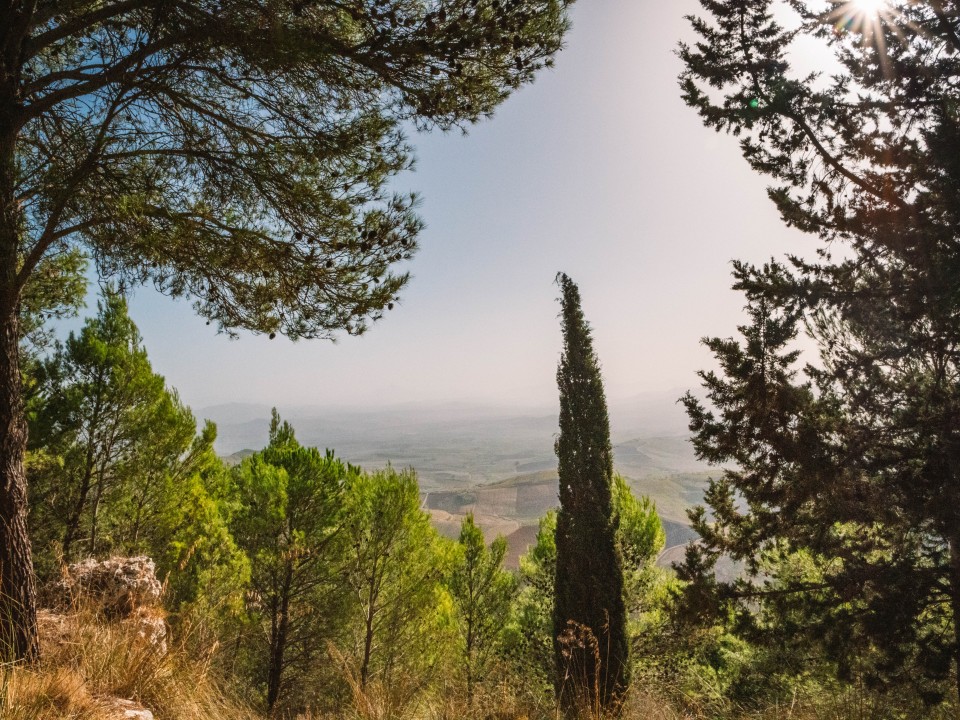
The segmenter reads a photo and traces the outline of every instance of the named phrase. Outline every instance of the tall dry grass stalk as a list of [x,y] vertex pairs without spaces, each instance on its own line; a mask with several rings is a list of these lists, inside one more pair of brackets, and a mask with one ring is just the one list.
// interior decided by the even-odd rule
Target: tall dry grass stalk
[[[600,643],[590,627],[569,620],[567,626],[558,638],[563,666],[563,676],[559,693],[568,700],[569,706],[564,713],[561,708],[557,708],[557,716],[573,715],[580,720],[603,720],[606,711],[601,702],[602,696],[600,678],[603,671],[603,661],[600,650]],[[619,714],[614,710],[613,716]]]
[[350,703],[338,716],[352,720],[414,720],[420,716],[421,706],[426,696],[424,679],[394,671],[389,682],[379,679],[370,679],[364,685],[357,663],[338,649],[334,644],[328,644],[328,652],[331,662],[340,670],[340,676],[350,691]]

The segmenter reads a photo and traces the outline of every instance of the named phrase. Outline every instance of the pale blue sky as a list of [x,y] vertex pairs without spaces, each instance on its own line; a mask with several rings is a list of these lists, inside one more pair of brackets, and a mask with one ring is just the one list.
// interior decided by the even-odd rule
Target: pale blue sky
[[246,335],[235,341],[217,335],[188,308],[142,288],[134,297],[131,311],[141,330],[154,366],[192,407],[231,401],[291,404],[366,405],[457,400],[522,405],[555,403],[555,370],[561,341],[553,276],[562,269],[579,284],[611,398],[696,385],[695,371],[710,362],[698,339],[705,335],[731,335],[742,320],[742,298],[730,290],[730,259],[761,260],[813,247],[813,240],[783,227],[765,193],[763,179],[749,171],[733,139],[707,130],[679,98],[676,42],[689,34],[683,15],[698,9],[695,0],[580,0],[573,13],[573,29],[555,67],[505,103],[494,119],[473,128],[468,136],[434,134],[415,137],[418,170],[397,180],[397,189],[416,189],[425,198],[421,210],[427,225],[418,255],[409,265],[414,277],[397,308],[365,337],[295,343]]

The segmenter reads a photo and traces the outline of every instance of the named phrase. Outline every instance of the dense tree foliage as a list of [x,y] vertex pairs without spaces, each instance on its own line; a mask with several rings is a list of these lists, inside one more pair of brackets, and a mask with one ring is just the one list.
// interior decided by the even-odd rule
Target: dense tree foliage
[[107,293],[100,305],[97,317],[88,321],[78,335],[73,333],[43,366],[42,398],[32,429],[36,444],[62,457],[62,465],[41,489],[43,499],[34,505],[47,511],[50,523],[57,525],[61,549],[68,562],[79,554],[94,556],[112,548],[132,552],[142,531],[146,514],[163,484],[162,477],[178,471],[177,466],[188,452],[197,426],[192,415],[166,387],[163,378],[153,372],[136,327],[127,314],[125,300],[117,293]]
[[387,180],[411,164],[401,125],[452,127],[487,115],[516,88],[530,80],[561,46],[568,0],[381,2],[313,0],[117,0],[106,2],[39,1],[6,3],[0,10],[0,428],[0,615],[0,648],[14,659],[37,657],[35,591],[26,521],[27,495],[23,464],[27,438],[21,391],[20,343],[38,310],[56,311],[57,302],[38,308],[44,273],[86,251],[100,274],[129,284],[150,283],[166,294],[193,298],[195,310],[226,332],[247,329],[293,337],[329,337],[339,330],[359,334],[391,307],[408,276],[391,269],[414,249],[421,223],[413,211],[415,196],[390,195]]
[[[79,314],[87,294],[86,272],[89,266],[82,250],[74,249],[43,261],[24,288],[21,300],[19,323],[19,332],[21,336],[21,363],[25,378],[30,378],[31,364],[53,344],[54,334],[49,321],[75,317]],[[30,396],[30,387],[25,387],[25,396],[28,404]]]
[[[873,682],[913,685],[931,703],[941,698],[960,661],[960,331],[958,324],[960,132],[957,85],[960,8],[944,2],[830,3],[823,9],[804,2],[703,2],[705,16],[693,20],[699,43],[682,47],[684,96],[709,126],[736,134],[750,166],[773,179],[769,193],[785,221],[821,239],[816,260],[796,258],[759,268],[737,264],[735,286],[745,292],[751,317],[739,340],[709,340],[721,370],[703,375],[709,404],[686,398],[700,456],[732,467],[709,488],[710,516],[702,512],[693,517],[707,544],[687,561],[687,574],[702,581],[714,558],[724,552],[746,561],[755,581],[730,591],[749,604],[762,600],[805,620],[848,675],[858,668]],[[797,37],[817,40],[837,64],[838,73],[801,77],[792,71],[789,54]],[[767,557],[805,553],[818,569],[812,573],[768,572]],[[820,357],[815,366],[801,367],[791,340],[803,328],[815,339]]]
[[536,541],[519,559],[518,590],[505,636],[506,654],[511,666],[517,674],[523,673],[528,690],[541,695],[552,692],[556,669],[553,629],[554,582],[556,570],[556,511],[550,511],[539,520]]
[[[959,6],[948,1],[703,0],[694,43],[680,48],[684,97],[710,127],[735,134],[751,167],[771,178],[770,196],[786,222],[818,238],[817,251],[759,267],[735,263],[735,286],[746,298],[748,318],[735,338],[708,338],[717,369],[702,373],[703,397],[686,396],[696,452],[720,467],[692,521],[702,540],[689,547],[679,582],[654,565],[665,536],[654,506],[615,474],[602,381],[576,285],[560,274],[564,348],[560,366],[559,512],[547,514],[516,576],[504,570],[505,541],[487,543],[471,515],[454,543],[433,530],[413,471],[364,471],[299,441],[275,412],[267,447],[230,469],[214,454],[215,427],[202,426],[152,368],[120,291],[109,291],[83,329],[57,344],[44,320],[77,312],[87,262],[125,286],[150,282],[166,294],[193,298],[197,311],[220,329],[316,338],[363,331],[390,307],[407,278],[395,265],[413,252],[420,227],[412,197],[393,197],[386,187],[411,160],[403,125],[453,127],[484,116],[555,53],[565,28],[566,0],[357,1],[223,0],[208,2],[14,3],[0,11],[0,428],[0,652],[4,660],[36,657],[30,554],[45,577],[56,577],[60,562],[91,554],[146,553],[158,560],[172,630],[185,645],[201,634],[222,651],[212,663],[273,717],[309,715],[388,717],[488,715],[513,702],[513,717],[557,716],[550,685],[562,710],[617,711],[629,678],[645,683],[638,694],[669,694],[692,717],[764,716],[782,706],[790,717],[955,718],[960,680],[960,223]],[[819,42],[836,73],[797,76],[790,64],[798,40]],[[819,354],[806,366],[797,342],[805,331]],[[33,548],[25,531],[24,447]]]
[[451,559],[446,547],[430,524],[429,516],[421,509],[419,489],[415,473],[388,468],[384,471],[353,476],[347,490],[347,552],[345,560],[345,580],[353,598],[348,623],[351,635],[348,658],[356,665],[357,680],[363,689],[374,679],[389,691],[397,687],[407,673],[428,673],[438,666],[450,624],[450,603],[444,601],[445,591],[442,581]]
[[[195,418],[152,368],[122,295],[108,291],[99,304],[99,313],[63,343],[55,345],[46,360],[35,362],[27,380],[34,386],[31,395],[31,527],[43,576],[57,575],[52,559],[70,562],[79,557],[145,553],[156,559],[162,574],[178,566],[180,580],[171,590],[172,605],[195,600],[200,589],[196,584],[202,576],[208,583],[227,565],[238,573],[237,554],[217,507],[222,496],[222,467],[212,448],[217,432],[209,423],[198,435]],[[194,573],[194,584],[185,580]]]
[[326,643],[338,639],[335,620],[342,617],[344,600],[339,574],[344,537],[342,502],[349,475],[360,472],[336,459],[332,453],[323,454],[314,448],[304,448],[297,442],[292,428],[273,411],[268,448],[245,459],[234,474],[236,509],[229,524],[237,543],[249,559],[251,567],[248,601],[254,626],[251,653],[266,661],[255,663],[259,682],[264,686],[267,709],[272,710],[282,696],[294,703],[309,698],[311,689],[302,682],[325,656]]
[[624,577],[624,595],[628,617],[643,611],[647,592],[656,579],[653,564],[660,552],[664,549],[666,537],[662,522],[656,510],[655,504],[646,496],[635,497],[625,479],[621,474],[614,474],[612,486],[612,504],[618,523],[615,538],[622,565]]
[[[213,646],[212,673],[228,677],[254,705],[280,718],[306,712],[341,717],[352,704],[355,712],[384,717],[417,716],[428,707],[449,707],[472,718],[509,705],[526,717],[556,716],[553,611],[557,571],[556,512],[547,513],[517,575],[502,568],[506,547],[502,537],[488,546],[475,520],[465,517],[458,542],[444,540],[431,528],[413,472],[365,472],[316,449],[300,446],[292,427],[274,412],[267,447],[228,469],[212,450],[216,430],[208,423],[197,434],[190,414],[152,371],[121,297],[109,293],[83,329],[36,364],[30,415],[35,425],[30,467],[36,558],[45,578],[59,579],[64,532],[71,515],[56,508],[63,499],[72,508],[82,482],[88,426],[76,406],[92,407],[76,388],[100,374],[92,398],[125,399],[101,424],[107,436],[124,439],[105,467],[103,498],[97,510],[96,553],[145,553],[157,559],[174,642],[205,658]],[[748,564],[767,583],[759,589],[743,582],[741,611],[735,614],[700,582],[684,587],[654,563],[664,544],[664,529],[650,500],[633,495],[626,480],[614,474],[610,488],[612,511],[618,519],[614,545],[622,561],[624,609],[636,696],[654,692],[705,716],[727,717],[737,708],[759,712],[778,703],[799,703],[826,716],[844,703],[857,703],[870,718],[940,717],[924,709],[920,693],[877,694],[856,683],[833,679],[838,669],[859,680],[882,669],[880,648],[849,618],[871,598],[849,598],[838,607],[830,582],[834,566],[815,553],[781,542]],[[747,380],[726,379],[719,404],[741,419],[757,417],[757,387],[773,388],[782,405],[807,408],[811,394],[791,384],[789,341],[796,318],[775,320],[761,307],[744,331],[748,340],[740,355],[733,340],[714,345],[732,357],[720,367],[737,369]],[[171,435],[177,442],[156,442],[166,424],[131,435],[124,421],[156,420],[152,405],[172,407],[192,432]],[[728,531],[726,510],[717,503],[716,525],[697,517],[705,541],[700,558],[710,563],[717,551],[715,533]],[[85,555],[94,507],[86,502],[72,556]],[[712,608],[708,623],[690,624],[691,612]],[[922,660],[914,645],[901,672]],[[591,645],[590,635],[570,633],[563,639]],[[925,691],[939,689],[936,679],[916,683]],[[157,393],[123,393],[124,388],[157,388]],[[755,380],[758,366],[765,367],[766,385]],[[736,438],[718,425],[718,438]],[[757,457],[749,472],[766,468]]]
[[502,567],[507,548],[504,536],[498,536],[488,548],[485,542],[483,532],[475,523],[473,514],[469,513],[462,522],[457,551],[448,585],[455,604],[459,634],[459,648],[462,659],[461,665],[467,690],[468,701],[472,702],[476,685],[485,680],[500,650],[504,618],[508,617],[516,589],[516,578]]
[[[629,675],[629,650],[626,633],[626,615],[623,594],[624,581],[621,560],[615,539],[618,521],[612,502],[613,461],[606,402],[597,358],[593,349],[590,330],[582,311],[578,287],[565,275],[558,274],[563,330],[563,350],[557,374],[560,397],[560,431],[556,443],[561,503],[556,522],[556,568],[554,590],[553,631],[556,660],[556,691],[565,706],[615,707],[626,689]],[[579,635],[593,636],[585,645]]]

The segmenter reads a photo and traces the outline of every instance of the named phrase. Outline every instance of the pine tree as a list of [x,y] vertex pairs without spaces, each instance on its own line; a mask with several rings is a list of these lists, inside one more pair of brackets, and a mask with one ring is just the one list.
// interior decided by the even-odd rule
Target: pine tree
[[35,448],[58,455],[62,462],[52,477],[30,477],[38,485],[31,493],[31,528],[35,540],[58,541],[65,561],[74,561],[78,555],[96,556],[103,553],[144,551],[142,543],[147,515],[156,509],[169,477],[192,472],[188,458],[197,422],[160,375],[153,372],[136,325],[128,314],[126,301],[121,294],[108,290],[98,305],[98,316],[88,319],[79,334],[72,333],[39,368],[40,385],[31,430]]
[[457,623],[460,636],[459,654],[467,689],[468,699],[472,703],[477,684],[482,683],[490,669],[516,589],[516,577],[502,567],[507,548],[506,539],[500,534],[488,548],[481,528],[475,524],[473,513],[468,513],[462,521],[454,567],[447,584],[457,609]]
[[[752,317],[741,341],[709,340],[722,372],[704,374],[709,405],[687,398],[699,454],[728,468],[706,496],[712,511],[694,517],[705,537],[701,550],[761,562],[768,553],[810,553],[823,567],[818,582],[775,577],[762,570],[733,591],[749,605],[803,601],[809,619],[845,668],[851,647],[870,647],[872,682],[909,682],[932,702],[960,678],[960,405],[960,201],[960,93],[954,80],[960,68],[960,10],[955,3],[929,1],[885,3],[703,0],[704,16],[692,19],[698,42],[681,48],[684,96],[708,126],[737,135],[746,161],[773,181],[769,193],[785,222],[821,239],[818,257],[758,268],[737,264],[736,287],[746,293]],[[831,75],[796,73],[789,62],[797,38],[817,42],[837,61]],[[791,334],[804,326],[818,345],[818,366],[803,368],[792,353]],[[711,558],[693,551],[687,567],[689,577],[702,580]],[[798,23],[787,29],[778,20],[787,4]]]
[[411,165],[411,149],[403,128],[460,127],[484,117],[553,58],[567,28],[567,0],[473,0],[350,2],[327,0],[76,0],[31,0],[0,5],[0,485],[0,653],[13,660],[38,658],[35,585],[27,525],[27,487],[24,471],[27,430],[21,386],[20,342],[28,331],[41,276],[78,249],[95,259],[98,274],[132,284],[150,283],[167,295],[192,298],[196,311],[224,332],[249,331],[295,338],[329,338],[341,331],[358,335],[390,309],[409,276],[395,265],[411,256],[421,227],[414,195],[392,195],[389,179]]
[[343,578],[352,600],[347,628],[352,635],[352,648],[348,653],[357,670],[356,679],[362,689],[374,682],[389,690],[397,687],[397,683],[435,666],[448,641],[442,628],[450,622],[445,616],[449,605],[441,581],[450,566],[446,545],[431,524],[429,515],[423,511],[416,474],[413,470],[398,471],[389,466],[382,471],[352,475],[347,484],[344,505],[346,516],[346,555]]
[[342,541],[345,521],[343,511],[345,485],[360,471],[338,459],[331,453],[299,445],[292,426],[273,409],[268,447],[244,460],[234,471],[235,490],[238,506],[231,521],[231,530],[239,546],[247,553],[251,564],[250,590],[257,601],[250,615],[263,630],[252,635],[252,652],[259,667],[257,674],[263,685],[266,703],[271,712],[278,704],[298,709],[311,689],[304,679],[321,658],[325,643],[336,639],[338,622],[343,616],[344,597],[338,578],[343,556]]
[[590,328],[583,315],[578,287],[562,272],[556,278],[560,286],[564,342],[557,378],[560,394],[560,432],[555,444],[560,484],[560,508],[557,516],[556,547],[557,551],[553,621],[556,670],[555,689],[563,708],[616,708],[627,686],[629,671],[623,572],[616,541],[617,520],[612,505],[613,468],[608,416],[598,361],[593,349]]

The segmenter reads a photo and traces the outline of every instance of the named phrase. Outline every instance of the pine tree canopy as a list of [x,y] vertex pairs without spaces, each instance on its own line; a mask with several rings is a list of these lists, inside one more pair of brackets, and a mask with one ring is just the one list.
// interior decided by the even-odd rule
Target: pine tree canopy
[[73,293],[49,293],[50,283],[74,284],[83,255],[92,259],[99,274],[125,287],[149,283],[168,296],[192,298],[195,310],[223,332],[251,331],[294,338],[332,338],[338,330],[359,335],[393,306],[408,276],[394,268],[415,251],[422,222],[415,213],[416,196],[391,194],[388,180],[412,164],[404,128],[456,128],[486,115],[550,61],[561,45],[571,0],[385,0],[15,0],[0,6],[0,428],[0,603],[2,652],[14,660],[38,657],[33,571],[26,522],[27,490],[23,466],[27,431],[21,394],[20,343],[42,314],[69,312]]
[[42,261],[81,245],[88,249],[101,273],[132,283],[151,282],[164,293],[195,298],[197,311],[224,329],[246,328],[298,337],[326,337],[339,328],[358,334],[380,315],[407,279],[389,268],[414,251],[421,223],[413,211],[415,197],[390,196],[386,180],[412,163],[403,124],[450,128],[489,114],[515,88],[530,80],[561,46],[567,0],[523,0],[519,2],[328,2],[320,0],[212,0],[201,2],[47,2],[15,3],[0,14],[3,81],[0,85],[0,147],[10,205],[3,220],[5,252],[16,249],[17,278],[8,292],[20,293]]

